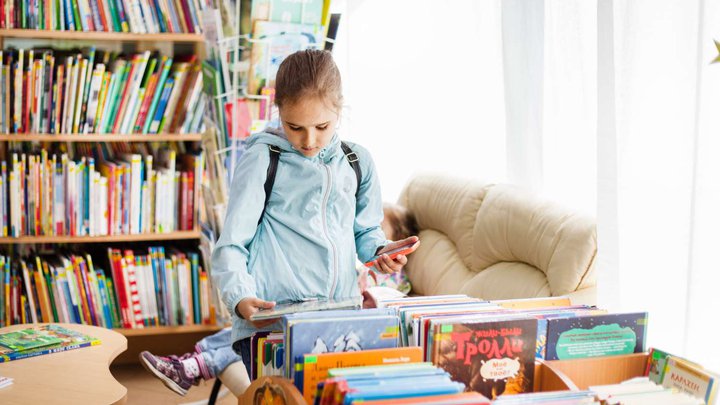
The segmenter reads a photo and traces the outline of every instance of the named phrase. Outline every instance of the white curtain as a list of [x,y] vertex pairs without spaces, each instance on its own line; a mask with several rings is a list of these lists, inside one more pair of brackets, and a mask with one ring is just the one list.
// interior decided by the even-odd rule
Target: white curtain
[[415,172],[429,170],[523,185],[577,210],[596,215],[598,223],[599,264],[599,305],[614,311],[649,311],[650,318],[647,344],[686,356],[720,372],[720,324],[716,313],[720,308],[720,263],[713,254],[720,250],[720,135],[720,65],[708,64],[718,54],[711,39],[720,37],[720,0],[452,0],[441,3],[429,0],[336,0],[334,6],[344,13],[335,53],[343,74],[347,107],[341,127],[346,136],[368,147],[376,159],[386,200],[394,200],[407,179]]
[[716,313],[720,308],[720,265],[714,254],[720,246],[720,203],[720,148],[717,112],[720,108],[720,65],[708,65],[717,54],[711,38],[720,35],[720,5],[717,1],[655,0],[637,1],[599,0],[599,32],[606,34],[598,39],[602,55],[613,59],[613,66],[601,65],[598,79],[600,88],[598,124],[602,127],[598,140],[599,252],[605,259],[600,281],[600,302],[615,310],[650,310],[649,344],[689,357],[713,370],[720,370],[720,345],[713,342],[720,331]]

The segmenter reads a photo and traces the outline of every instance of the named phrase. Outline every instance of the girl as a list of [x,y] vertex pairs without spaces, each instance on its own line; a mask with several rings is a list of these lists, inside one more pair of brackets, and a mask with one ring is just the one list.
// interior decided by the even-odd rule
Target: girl
[[[342,97],[340,74],[329,52],[305,49],[284,59],[277,73],[275,102],[279,109],[280,125],[263,133],[253,135],[235,172],[224,227],[212,256],[212,280],[230,311],[235,315],[231,339],[234,351],[240,355],[249,374],[250,351],[249,338],[258,329],[279,329],[279,325],[269,325],[274,321],[254,322],[248,321],[258,310],[272,307],[278,302],[314,299],[341,299],[360,295],[355,267],[356,254],[363,263],[380,253],[375,267],[382,273],[399,272],[408,260],[404,255],[392,260],[383,253],[403,244],[417,241],[416,235],[397,242],[388,241],[381,227],[383,212],[379,183],[371,157],[365,149],[355,144],[342,144],[335,132],[340,116]],[[142,363],[169,387],[182,395],[200,378],[212,378],[213,370],[201,356],[191,354],[182,358],[162,358],[144,352],[141,356]],[[228,358],[214,367],[221,370],[232,359]],[[275,170],[268,170],[272,161]]]

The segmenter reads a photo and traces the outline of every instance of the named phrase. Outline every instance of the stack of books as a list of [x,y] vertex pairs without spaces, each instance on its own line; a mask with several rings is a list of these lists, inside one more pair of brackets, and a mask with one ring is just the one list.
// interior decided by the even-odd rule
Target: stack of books
[[201,33],[201,12],[210,6],[206,1],[180,0],[54,0],[10,0],[0,3],[0,28],[15,28],[47,30],[90,31],[113,32],[153,33],[167,32],[172,33]]
[[12,332],[0,333],[0,363],[52,353],[81,348],[101,344],[100,340],[60,326],[59,325],[40,325]]
[[0,133],[86,134],[101,133],[125,134],[196,133],[202,131],[205,97],[202,92],[202,75],[196,56],[170,58],[148,51],[127,56],[122,54],[97,50],[93,47],[84,51],[48,49],[5,49],[0,54]]
[[[210,285],[207,274],[199,262],[199,255],[194,252],[171,251],[166,253],[164,247],[150,247],[147,251],[107,249],[107,261],[95,259],[89,254],[72,254],[16,258],[0,255],[0,326],[24,323],[55,322],[86,324],[111,328],[139,328],[162,325],[214,324],[216,302],[212,299]],[[99,267],[95,267],[94,263],[108,263],[107,271]]]

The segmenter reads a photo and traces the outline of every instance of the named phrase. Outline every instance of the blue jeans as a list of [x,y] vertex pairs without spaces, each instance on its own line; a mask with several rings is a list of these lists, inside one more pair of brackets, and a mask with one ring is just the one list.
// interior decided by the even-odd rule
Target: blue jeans
[[[249,338],[247,344],[247,355],[242,351],[242,357],[233,350],[231,339],[231,328],[226,328],[214,334],[206,337],[199,341],[198,345],[200,349],[204,360],[207,366],[216,377],[229,365],[238,361],[243,360],[247,369],[249,370]],[[248,359],[246,364],[245,358]]]

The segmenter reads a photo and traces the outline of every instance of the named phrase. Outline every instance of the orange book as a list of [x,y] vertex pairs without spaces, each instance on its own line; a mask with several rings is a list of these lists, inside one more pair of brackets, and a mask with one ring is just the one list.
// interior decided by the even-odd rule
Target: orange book
[[53,314],[52,309],[52,303],[50,300],[50,295],[48,289],[53,287],[47,285],[43,272],[42,267],[42,263],[39,256],[36,256],[36,272],[35,270],[36,284],[39,289],[38,294],[42,296],[40,299],[41,301],[41,310],[44,322],[54,322]]
[[423,357],[422,348],[418,347],[403,347],[397,348],[381,349],[349,352],[327,353],[308,355],[304,355],[303,376],[303,395],[307,403],[314,403],[317,384],[328,377],[328,369],[339,368],[382,365],[423,362]]
[[42,320],[42,322],[51,322],[52,320],[48,317],[47,308],[47,301],[44,287],[44,283],[42,281],[42,277],[38,271],[34,270],[32,275],[35,281],[35,286],[36,286],[39,304]]

